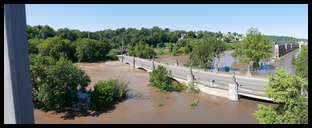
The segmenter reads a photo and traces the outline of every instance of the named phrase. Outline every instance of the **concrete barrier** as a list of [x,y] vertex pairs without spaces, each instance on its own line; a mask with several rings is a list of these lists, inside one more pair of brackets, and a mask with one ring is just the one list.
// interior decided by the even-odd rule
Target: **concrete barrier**
[[228,94],[228,98],[229,100],[238,101],[238,86],[235,84],[229,84]]

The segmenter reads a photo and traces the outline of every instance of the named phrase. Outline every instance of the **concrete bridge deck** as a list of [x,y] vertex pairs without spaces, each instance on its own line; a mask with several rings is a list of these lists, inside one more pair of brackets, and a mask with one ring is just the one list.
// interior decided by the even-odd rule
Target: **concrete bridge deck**
[[208,72],[203,70],[195,69],[191,69],[187,67],[178,66],[165,64],[156,62],[152,60],[129,56],[123,55],[118,55],[119,60],[124,63],[126,63],[136,68],[140,68],[145,70],[149,72],[155,68],[160,65],[165,67],[167,70],[171,71],[172,76],[171,77],[179,82],[183,82],[188,83],[191,76],[194,78],[193,83],[197,87],[202,91],[213,95],[225,97],[229,98],[228,96],[233,93],[228,91],[231,90],[231,85],[239,85],[239,86],[234,93],[238,95],[259,99],[263,100],[272,101],[272,100],[264,95],[265,91],[265,87],[268,82],[268,79],[262,78],[249,77],[245,76],[235,75],[236,83],[234,80],[234,75],[224,73],[220,73]]

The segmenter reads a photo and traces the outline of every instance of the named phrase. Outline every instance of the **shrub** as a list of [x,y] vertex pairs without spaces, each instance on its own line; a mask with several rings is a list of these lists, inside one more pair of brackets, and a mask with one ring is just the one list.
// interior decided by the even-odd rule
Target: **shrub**
[[169,54],[169,52],[170,54],[169,49],[163,48],[157,48],[153,50],[155,51],[157,55],[162,55]]
[[308,45],[305,46],[304,44],[302,47],[302,49],[298,56],[296,56],[298,57],[292,60],[294,60],[293,63],[295,67],[295,73],[299,76],[307,80],[308,78]]
[[94,88],[94,91],[91,92],[91,105],[92,109],[97,110],[102,110],[113,105],[117,102],[120,101],[126,97],[126,92],[127,84],[116,79],[112,79],[112,80],[101,81],[97,82]]
[[173,88],[174,90],[179,92],[187,89],[189,87],[184,83],[179,83],[175,82],[174,84],[173,82]]
[[277,68],[277,71],[274,76],[270,76],[265,95],[273,99],[273,102],[278,104],[278,106],[272,106],[258,105],[258,110],[254,113],[259,123],[270,124],[308,124],[308,98],[301,94],[301,90],[304,85],[304,79],[296,75],[291,74],[284,69],[280,68]]
[[177,52],[178,53],[183,54],[187,54],[191,53],[191,47],[187,45],[188,46],[180,47]]
[[162,66],[158,66],[156,69],[149,73],[150,77],[149,81],[149,85],[159,88],[162,91],[171,91],[173,87],[172,82],[171,84],[171,79],[168,77],[172,74],[170,72],[166,70],[166,68]]
[[190,105],[192,107],[196,107],[198,105],[199,101],[200,100],[196,99],[195,100],[194,99]]
[[159,88],[161,92],[176,91],[180,92],[188,88],[185,83],[179,83],[174,81],[170,78],[171,74],[171,72],[166,70],[166,68],[162,66],[158,66],[155,70],[149,73],[150,77],[149,81],[149,85]]
[[48,110],[52,110],[61,111],[73,108],[73,104],[74,105],[78,103],[78,95],[77,97],[78,88],[84,92],[85,87],[89,84],[90,80],[89,76],[86,75],[84,71],[72,65],[71,61],[68,60],[62,57],[57,61],[52,57],[48,56],[36,55],[30,55],[30,66],[32,85],[33,98],[35,105],[35,107],[44,109]]
[[76,52],[75,54],[79,62],[92,62],[100,60],[103,60],[106,56],[109,51],[110,51],[111,47],[105,40],[104,42],[91,39],[84,38],[82,39],[78,39],[78,40],[74,42],[76,47]]
[[116,49],[111,49],[107,55],[109,58],[113,60],[117,60],[119,58],[116,56],[120,54],[120,51]]

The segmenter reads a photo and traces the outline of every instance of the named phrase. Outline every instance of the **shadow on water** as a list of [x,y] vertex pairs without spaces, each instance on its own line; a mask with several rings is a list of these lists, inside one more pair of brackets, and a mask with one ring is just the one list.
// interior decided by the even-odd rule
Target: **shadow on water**
[[116,108],[115,105],[112,105],[112,106],[105,108],[102,110],[92,110],[85,108],[81,108],[77,110],[71,110],[73,109],[66,111],[64,111],[65,115],[60,117],[63,118],[65,120],[73,120],[77,117],[88,117],[86,116],[96,117],[102,114],[102,113],[106,113],[111,111],[115,109]]
[[[97,117],[102,114],[110,112],[116,108],[115,105],[124,101],[131,98],[132,97],[131,94],[127,93],[129,92],[129,89],[127,89],[126,92],[126,97],[122,98],[106,108],[101,109],[103,110],[98,110],[92,109],[91,104],[90,96],[89,94],[84,92],[78,91],[77,94],[79,98],[80,99],[78,103],[61,111],[55,111],[55,113],[64,113],[64,115],[60,117],[63,118],[65,120],[73,120],[77,117],[86,117],[88,116],[93,117]],[[44,110],[45,112],[50,111],[48,110]]]
[[[143,94],[139,92],[134,92],[134,89],[132,92],[128,92],[127,95],[127,99],[143,100],[149,100],[152,98],[143,97]],[[129,91],[131,90],[130,88]]]

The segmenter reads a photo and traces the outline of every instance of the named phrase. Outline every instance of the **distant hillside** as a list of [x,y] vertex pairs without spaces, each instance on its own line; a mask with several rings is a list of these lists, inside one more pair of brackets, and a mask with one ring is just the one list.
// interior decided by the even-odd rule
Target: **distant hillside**
[[276,42],[274,41],[288,42],[297,42],[301,41],[308,42],[308,40],[307,39],[303,39],[291,37],[285,36],[280,36],[266,35],[269,39],[270,40]]

